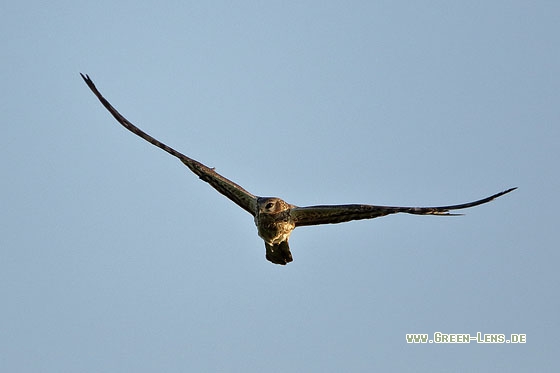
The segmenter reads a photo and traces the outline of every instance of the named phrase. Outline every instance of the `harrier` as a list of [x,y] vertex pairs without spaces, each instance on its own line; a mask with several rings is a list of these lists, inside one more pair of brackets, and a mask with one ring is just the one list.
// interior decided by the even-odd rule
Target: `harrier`
[[131,123],[123,116],[102,96],[88,75],[81,74],[82,78],[104,106],[120,124],[133,133],[177,158],[201,179],[209,184],[215,189],[252,215],[258,231],[258,235],[264,240],[266,249],[266,259],[275,264],[285,265],[293,260],[288,243],[289,236],[296,227],[325,224],[341,223],[354,220],[369,219],[397,213],[406,213],[420,215],[461,215],[448,212],[468,208],[483,204],[512,191],[517,188],[511,188],[483,199],[468,203],[437,207],[395,207],[358,204],[336,205],[323,205],[304,207],[300,207],[288,203],[278,197],[261,197],[253,195],[240,186],[219,174],[213,169],[181,153],[152,137]]

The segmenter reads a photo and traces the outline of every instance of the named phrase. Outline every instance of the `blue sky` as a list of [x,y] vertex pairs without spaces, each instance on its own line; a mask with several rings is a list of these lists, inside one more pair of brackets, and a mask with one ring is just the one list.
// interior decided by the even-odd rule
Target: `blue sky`
[[[2,203],[0,246],[0,364],[7,371],[33,372],[166,371],[322,372],[329,371],[446,371],[450,369],[506,371],[555,370],[558,332],[558,216],[560,117],[559,4],[547,1],[433,2],[370,1],[226,2],[97,1],[10,2],[0,11],[3,145],[1,149]],[[394,205],[435,205],[468,202],[517,185],[519,190],[455,218],[397,215],[373,220],[298,229],[290,237],[294,262],[284,268],[267,262],[251,216],[205,184],[178,161],[120,127],[100,105],[78,75],[87,72],[104,95],[131,121],[161,140],[209,166],[258,195],[278,196],[296,205],[355,203]],[[406,344],[406,333],[526,333],[527,344]]]

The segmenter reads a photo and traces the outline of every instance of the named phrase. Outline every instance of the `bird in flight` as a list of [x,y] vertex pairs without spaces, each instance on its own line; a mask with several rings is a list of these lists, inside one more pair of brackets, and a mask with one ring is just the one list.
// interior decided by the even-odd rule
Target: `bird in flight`
[[149,135],[134,125],[123,116],[104,98],[88,75],[80,74],[87,85],[105,107],[120,124],[133,133],[177,158],[201,179],[209,184],[220,193],[224,195],[252,215],[259,235],[265,241],[266,259],[275,264],[285,265],[293,260],[288,241],[290,234],[296,227],[347,222],[354,220],[370,219],[397,213],[406,213],[420,215],[460,215],[448,211],[464,209],[484,204],[517,188],[512,188],[485,198],[472,202],[454,205],[435,207],[398,207],[357,204],[335,205],[323,205],[300,207],[288,203],[278,197],[262,197],[253,195],[237,184],[219,174],[213,169],[179,152]]

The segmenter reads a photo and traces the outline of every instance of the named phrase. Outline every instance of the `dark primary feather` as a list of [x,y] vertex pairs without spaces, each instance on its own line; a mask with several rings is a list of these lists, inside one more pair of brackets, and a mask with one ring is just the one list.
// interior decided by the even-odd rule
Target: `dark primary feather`
[[257,197],[253,195],[235,183],[219,174],[212,169],[197,161],[188,157],[163,143],[149,135],[131,123],[114,108],[100,93],[88,75],[80,74],[88,86],[97,97],[103,105],[113,116],[117,121],[127,129],[145,140],[158,147],[181,160],[187,167],[204,181],[208,183],[219,192],[250,213],[254,216],[256,213]]
[[452,210],[458,210],[481,205],[512,191],[517,188],[511,188],[486,198],[467,203],[455,205],[435,207],[402,207],[380,206],[355,204],[345,205],[326,205],[320,206],[298,207],[291,210],[291,216],[297,226],[303,226],[340,223],[354,220],[369,219],[397,213],[405,213],[421,215],[461,215],[449,213]]

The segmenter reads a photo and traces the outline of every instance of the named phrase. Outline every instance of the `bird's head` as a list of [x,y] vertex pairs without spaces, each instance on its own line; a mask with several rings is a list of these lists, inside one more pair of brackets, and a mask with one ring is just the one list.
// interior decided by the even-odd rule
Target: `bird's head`
[[257,199],[258,209],[259,214],[275,214],[291,209],[293,206],[287,203],[280,198],[272,197],[261,197]]

